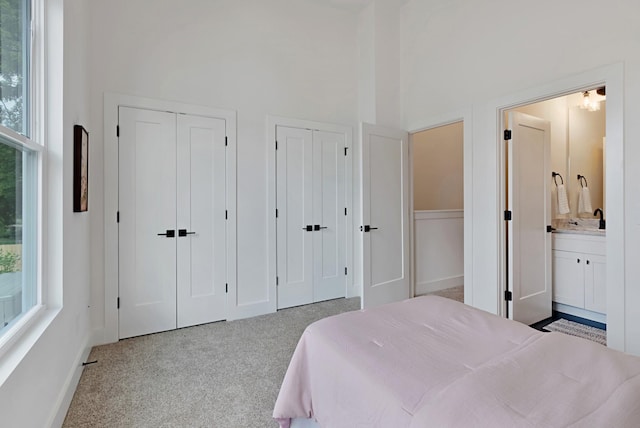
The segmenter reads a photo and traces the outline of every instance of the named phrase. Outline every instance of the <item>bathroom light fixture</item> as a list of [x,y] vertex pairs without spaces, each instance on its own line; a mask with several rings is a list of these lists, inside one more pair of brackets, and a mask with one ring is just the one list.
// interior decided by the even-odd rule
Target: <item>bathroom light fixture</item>
[[590,91],[584,91],[583,93],[583,97],[582,102],[580,106],[583,110],[584,109],[591,111],[596,111],[600,110],[600,102],[593,99],[592,95],[591,95]]

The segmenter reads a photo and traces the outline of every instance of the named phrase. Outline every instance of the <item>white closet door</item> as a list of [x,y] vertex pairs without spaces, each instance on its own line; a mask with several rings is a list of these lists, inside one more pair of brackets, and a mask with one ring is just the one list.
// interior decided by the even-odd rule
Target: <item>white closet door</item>
[[283,127],[278,126],[276,132],[277,143],[276,158],[277,204],[278,210],[277,231],[278,310],[313,302],[313,266],[312,261],[313,219],[313,186],[313,151],[312,130]]
[[405,131],[385,128],[362,123],[362,171],[362,211],[363,221],[361,226],[363,251],[363,307],[367,308],[408,298],[410,297],[409,266],[408,155],[408,135]]
[[344,209],[345,209],[345,191],[344,187],[345,167],[345,157],[344,153],[345,141],[344,134],[320,131],[313,131],[313,214],[314,218],[313,247],[313,302],[345,297],[346,284],[345,273],[346,260],[344,240],[346,229]]
[[172,329],[176,327],[176,238],[170,235],[175,232],[176,216],[176,120],[174,114],[169,113],[120,107],[119,112],[119,125],[120,129],[119,148],[119,291],[120,300],[119,321],[119,337],[124,338]]
[[225,200],[226,196],[225,185],[226,170],[225,151],[225,120],[219,119],[179,114],[177,118],[177,255],[177,328],[226,319],[226,239]]

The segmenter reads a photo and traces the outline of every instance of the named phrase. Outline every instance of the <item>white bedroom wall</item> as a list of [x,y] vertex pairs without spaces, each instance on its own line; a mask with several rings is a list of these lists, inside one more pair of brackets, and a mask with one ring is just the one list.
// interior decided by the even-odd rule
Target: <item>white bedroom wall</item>
[[492,100],[618,62],[624,62],[624,191],[624,224],[625,294],[624,350],[640,355],[640,266],[636,261],[640,256],[640,203],[637,196],[640,191],[640,146],[632,143],[640,139],[640,122],[634,119],[640,114],[640,105],[634,101],[640,98],[640,52],[638,45],[640,34],[634,18],[640,13],[640,4],[631,0],[618,0],[604,4],[600,2],[572,0],[559,3],[549,0],[519,3],[517,8],[510,1],[477,2],[469,0],[444,0],[427,2],[412,0],[403,8],[402,32],[402,82],[404,125],[407,129],[418,128],[424,118],[471,106],[474,112],[473,151],[473,259],[465,262],[473,263],[474,305],[497,313],[498,298],[495,287],[498,280],[498,234],[496,218],[498,203],[498,157],[496,139],[488,136],[486,130],[496,122],[485,123],[483,118],[494,122],[496,114],[487,103]]
[[[52,19],[49,31],[52,36],[49,41],[54,47],[48,62],[51,68],[49,130],[46,140],[49,153],[49,174],[44,180],[49,200],[46,220],[50,227],[43,256],[50,266],[43,281],[48,284],[50,309],[45,313],[45,319],[53,319],[30,350],[0,387],[0,425],[8,427],[38,428],[61,425],[81,371],[81,364],[89,351],[90,327],[89,308],[90,218],[94,210],[90,203],[89,213],[72,213],[73,125],[78,123],[93,132],[89,119],[87,60],[88,8],[84,0],[47,0],[48,14]],[[90,170],[95,158],[91,152]],[[95,188],[90,181],[90,196]],[[3,360],[0,365],[3,370],[7,361]]]
[[[237,220],[238,304],[247,305],[268,300],[267,261],[267,150],[273,149],[273,142],[266,142],[266,116],[271,115],[348,125],[356,128],[358,103],[357,64],[357,14],[352,11],[335,8],[314,1],[260,0],[195,0],[180,2],[166,0],[110,1],[93,0],[92,4],[92,119],[96,126],[91,140],[99,159],[102,153],[103,93],[110,92],[229,109],[237,111]],[[104,251],[102,201],[98,199],[94,205],[97,214],[92,220],[92,285],[93,327],[99,330],[104,324]],[[102,187],[102,165],[96,165],[92,177]]]

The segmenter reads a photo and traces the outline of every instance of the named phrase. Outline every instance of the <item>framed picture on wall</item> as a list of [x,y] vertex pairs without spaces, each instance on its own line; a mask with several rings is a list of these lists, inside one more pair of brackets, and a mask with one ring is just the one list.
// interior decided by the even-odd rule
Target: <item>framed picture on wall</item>
[[74,125],[74,163],[73,186],[73,212],[84,212],[88,210],[88,143],[89,137],[88,133],[84,127],[80,125]]

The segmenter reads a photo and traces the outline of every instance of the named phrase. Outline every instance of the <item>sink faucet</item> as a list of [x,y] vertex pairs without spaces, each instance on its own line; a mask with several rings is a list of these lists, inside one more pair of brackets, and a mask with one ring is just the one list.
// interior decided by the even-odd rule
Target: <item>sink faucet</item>
[[598,208],[594,211],[594,216],[600,215],[599,222],[599,229],[605,229],[605,221],[603,218],[603,213],[602,209]]

